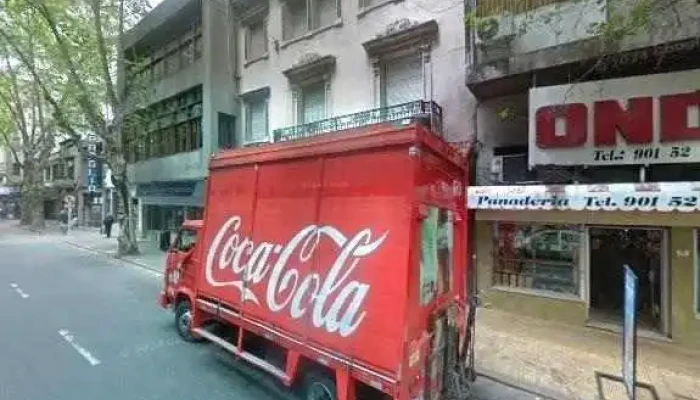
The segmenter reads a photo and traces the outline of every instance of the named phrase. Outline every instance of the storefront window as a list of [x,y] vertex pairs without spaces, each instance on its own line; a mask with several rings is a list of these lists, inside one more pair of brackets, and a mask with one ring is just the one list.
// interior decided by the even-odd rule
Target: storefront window
[[428,215],[423,221],[421,227],[421,251],[420,274],[420,289],[421,305],[426,305],[435,299],[436,295],[445,293],[450,289],[452,281],[451,273],[452,269],[453,237],[453,211],[432,207],[428,207]]
[[580,279],[579,254],[583,237],[583,228],[577,225],[554,225],[500,222],[495,224],[493,282],[494,286],[539,290],[567,294],[580,295]]

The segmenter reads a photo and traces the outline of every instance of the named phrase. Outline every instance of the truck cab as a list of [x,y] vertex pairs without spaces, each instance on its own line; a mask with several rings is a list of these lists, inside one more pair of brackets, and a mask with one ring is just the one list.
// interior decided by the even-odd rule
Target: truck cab
[[166,267],[164,273],[164,285],[159,297],[159,304],[164,308],[174,310],[176,328],[181,337],[187,341],[193,341],[197,339],[191,331],[192,299],[196,273],[196,266],[200,263],[197,258],[198,252],[196,248],[203,225],[203,220],[185,220],[180,228],[175,239],[169,248],[166,260]]

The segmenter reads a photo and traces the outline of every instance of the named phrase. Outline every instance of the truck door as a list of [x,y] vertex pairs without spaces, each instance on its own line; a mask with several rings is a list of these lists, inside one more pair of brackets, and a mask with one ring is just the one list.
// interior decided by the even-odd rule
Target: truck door
[[458,289],[454,286],[455,264],[455,223],[454,212],[448,209],[426,204],[424,217],[421,222],[420,233],[421,256],[420,261],[420,298],[421,306],[428,310],[426,327],[430,339],[428,343],[427,356],[425,362],[425,391],[427,400],[440,400],[445,390],[449,346],[448,335],[450,322],[446,310],[443,305],[448,303]]
[[193,266],[195,264],[192,259],[198,234],[197,230],[190,228],[181,229],[173,246],[171,247],[168,259],[168,271],[170,284],[175,288],[182,285],[192,287],[194,283],[195,273]]

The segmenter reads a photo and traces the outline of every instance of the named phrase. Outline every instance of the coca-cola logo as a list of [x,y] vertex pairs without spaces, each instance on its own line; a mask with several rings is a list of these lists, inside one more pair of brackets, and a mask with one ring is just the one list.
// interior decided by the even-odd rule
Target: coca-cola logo
[[[363,305],[370,289],[369,284],[353,279],[353,274],[362,259],[377,250],[388,236],[388,231],[375,239],[371,229],[363,229],[349,238],[333,226],[308,225],[296,233],[285,245],[266,242],[257,243],[240,233],[241,216],[233,216],[224,223],[214,237],[207,255],[205,269],[206,281],[213,287],[233,286],[240,291],[242,301],[250,301],[259,306],[261,302],[251,288],[257,285],[266,285],[265,300],[268,309],[273,312],[286,312],[294,319],[300,318],[308,311],[312,313],[311,320],[315,327],[347,337],[357,330],[366,315]],[[337,255],[330,268],[313,268],[316,272],[310,272],[304,276],[297,267],[310,262],[322,240],[329,240],[338,247]],[[234,277],[230,280],[217,280],[217,271],[230,270]]]

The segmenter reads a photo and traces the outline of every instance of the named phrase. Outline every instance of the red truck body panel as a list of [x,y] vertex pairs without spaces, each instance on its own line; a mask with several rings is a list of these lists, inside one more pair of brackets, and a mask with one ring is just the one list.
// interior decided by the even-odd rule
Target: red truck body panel
[[[429,315],[457,297],[464,299],[466,276],[466,213],[464,207],[465,180],[464,160],[460,154],[419,124],[404,127],[376,126],[361,132],[333,134],[295,142],[221,152],[211,160],[203,227],[196,248],[198,263],[194,293],[196,297],[224,304],[244,318],[306,345],[336,355],[352,368],[373,372],[397,382],[416,365],[408,359],[415,355],[418,341],[428,328]],[[420,304],[421,219],[428,204],[452,210],[460,222],[455,224],[455,245],[451,262],[453,279],[451,288],[429,304]]]

